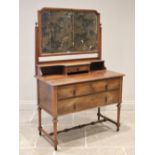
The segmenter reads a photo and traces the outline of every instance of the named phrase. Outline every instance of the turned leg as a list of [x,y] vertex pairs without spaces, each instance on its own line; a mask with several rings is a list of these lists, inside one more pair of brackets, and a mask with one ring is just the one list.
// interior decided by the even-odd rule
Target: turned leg
[[121,107],[121,103],[118,103],[117,106],[117,131],[119,131],[120,125],[120,113]]
[[57,118],[53,118],[53,130],[54,136],[53,134],[54,138],[53,136],[54,140],[54,149],[57,150],[57,146],[58,142],[57,137]]
[[99,122],[100,118],[100,107],[98,107],[98,113],[97,111],[98,120]]
[[38,105],[38,127],[40,137],[41,135],[41,131],[42,127],[41,120],[41,109]]

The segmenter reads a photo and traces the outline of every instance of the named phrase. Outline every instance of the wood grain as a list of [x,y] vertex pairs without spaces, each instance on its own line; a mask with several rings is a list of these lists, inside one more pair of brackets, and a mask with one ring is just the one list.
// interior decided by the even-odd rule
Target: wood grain
[[113,104],[118,102],[119,100],[119,90],[120,89],[106,92],[102,92],[94,94],[83,96],[76,97],[67,99],[59,100],[58,103],[58,115],[61,115],[75,112],[80,111],[81,111],[92,108],[97,107]]
[[104,103],[105,101],[104,93],[98,93],[100,94],[96,94],[85,96],[79,97],[63,100],[58,101],[58,115],[60,115],[74,112],[83,110],[93,108],[98,106],[100,102]]
[[124,74],[118,73],[112,71],[106,70],[99,70],[101,71],[96,71],[89,73],[73,75],[67,75],[69,76],[64,75],[60,75],[56,76],[57,75],[51,76],[53,75],[44,77],[38,76],[36,76],[36,78],[42,81],[46,82],[51,85],[54,86],[58,86],[72,84],[84,82],[94,81],[106,79],[120,78],[120,77],[124,76]]
[[[46,137],[50,138],[50,134],[46,133],[42,127],[41,112],[43,109],[50,114],[53,118],[53,122],[52,124],[54,133],[52,138],[54,145],[56,151],[58,142],[57,137],[57,126],[58,116],[62,115],[76,112],[97,107],[98,109],[98,120],[103,121],[107,120],[117,125],[117,131],[119,131],[120,123],[120,116],[122,97],[122,90],[123,78],[124,74],[111,71],[105,69],[104,62],[101,58],[102,52],[101,46],[102,40],[101,32],[102,30],[100,22],[100,14],[94,10],[74,9],[75,10],[80,12],[83,11],[87,12],[92,11],[96,13],[98,17],[97,25],[97,40],[98,40],[96,53],[98,53],[98,57],[94,58],[90,58],[71,60],[58,61],[40,62],[38,61],[40,56],[46,57],[51,56],[51,54],[42,54],[41,51],[42,34],[41,23],[41,16],[44,11],[48,10],[63,11],[67,10],[73,11],[73,9],[68,9],[56,8],[44,8],[38,11],[38,23],[35,28],[35,75],[37,82],[37,88],[38,110],[38,122],[39,134],[44,133]],[[100,107],[110,105],[112,104],[117,104],[117,122],[114,121],[102,115],[100,111]],[[49,75],[43,73],[40,67],[47,67]],[[59,72],[59,68],[53,69],[54,66],[60,66],[60,65],[64,67],[63,72]],[[74,54],[76,58],[76,54],[81,54],[81,52],[69,53],[65,52],[62,55]],[[73,73],[75,72],[79,73],[75,75],[68,75],[68,73]],[[86,73],[80,74],[80,71],[89,71]],[[90,51],[85,51],[84,54],[90,53]],[[52,56],[61,54],[54,53]],[[103,120],[100,120],[100,116],[104,118]],[[95,63],[96,63],[95,67],[91,67]],[[97,61],[100,65],[97,65]],[[56,73],[61,73],[57,75]]]
[[55,115],[56,111],[55,113],[55,108],[53,107],[55,103],[54,102],[54,97],[55,99],[54,95],[52,98],[52,94],[54,93],[56,93],[52,91],[53,88],[49,85],[48,84],[41,81],[40,80],[38,84],[39,88],[38,92],[39,100],[39,107],[40,107],[50,114],[53,115]]

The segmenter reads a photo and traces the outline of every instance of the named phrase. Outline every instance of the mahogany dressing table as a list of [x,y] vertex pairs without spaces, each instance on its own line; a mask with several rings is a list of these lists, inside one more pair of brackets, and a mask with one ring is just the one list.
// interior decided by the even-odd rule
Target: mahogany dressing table
[[[55,150],[57,150],[58,141],[57,136],[58,133],[65,132],[70,130],[87,126],[106,121],[109,121],[117,126],[117,131],[119,131],[120,124],[120,111],[122,99],[122,86],[124,74],[114,72],[106,69],[104,62],[101,57],[101,33],[100,14],[95,10],[64,9],[52,8],[44,8],[38,11],[38,23],[36,23],[35,32],[36,44],[35,64],[37,84],[38,118],[38,126],[39,134],[44,136],[54,143]],[[97,121],[81,125],[68,129],[57,131],[58,117],[63,115],[77,112],[89,109],[98,107],[97,117]],[[101,114],[100,107],[110,105],[115,103],[117,106],[117,117],[115,121]],[[42,126],[42,118],[41,113],[43,110],[50,114],[53,119],[53,133],[47,133]]]

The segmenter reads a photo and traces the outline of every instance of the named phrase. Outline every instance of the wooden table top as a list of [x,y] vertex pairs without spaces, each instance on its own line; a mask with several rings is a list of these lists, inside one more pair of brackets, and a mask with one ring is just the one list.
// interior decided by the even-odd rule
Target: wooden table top
[[49,84],[53,86],[58,86],[70,84],[85,82],[93,81],[98,80],[107,79],[111,78],[120,77],[124,76],[124,74],[111,71],[107,70],[102,70],[98,71],[95,71],[87,73],[72,75],[58,75],[42,76],[36,76],[36,78]]

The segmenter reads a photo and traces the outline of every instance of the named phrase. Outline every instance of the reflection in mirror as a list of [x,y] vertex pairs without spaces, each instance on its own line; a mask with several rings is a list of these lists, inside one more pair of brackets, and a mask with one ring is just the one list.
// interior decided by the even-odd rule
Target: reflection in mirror
[[42,52],[50,53],[51,52],[62,52],[67,50],[71,50],[73,48],[72,45],[73,40],[71,31],[72,32],[73,31],[72,26],[72,12],[63,11],[60,11],[56,12],[44,12],[42,15]]
[[41,53],[56,53],[67,52],[65,53],[72,52],[83,52],[81,53],[88,52],[92,52],[97,51],[97,42],[98,44],[97,35],[97,15],[95,12],[91,11],[81,12],[83,11],[73,11],[69,10],[69,11],[64,10],[66,11],[45,10],[41,15],[41,45]]
[[76,51],[89,51],[96,50],[97,48],[97,18],[95,13],[93,12],[86,12],[88,13],[82,12],[75,12],[74,21],[74,37],[75,47],[74,47]]

